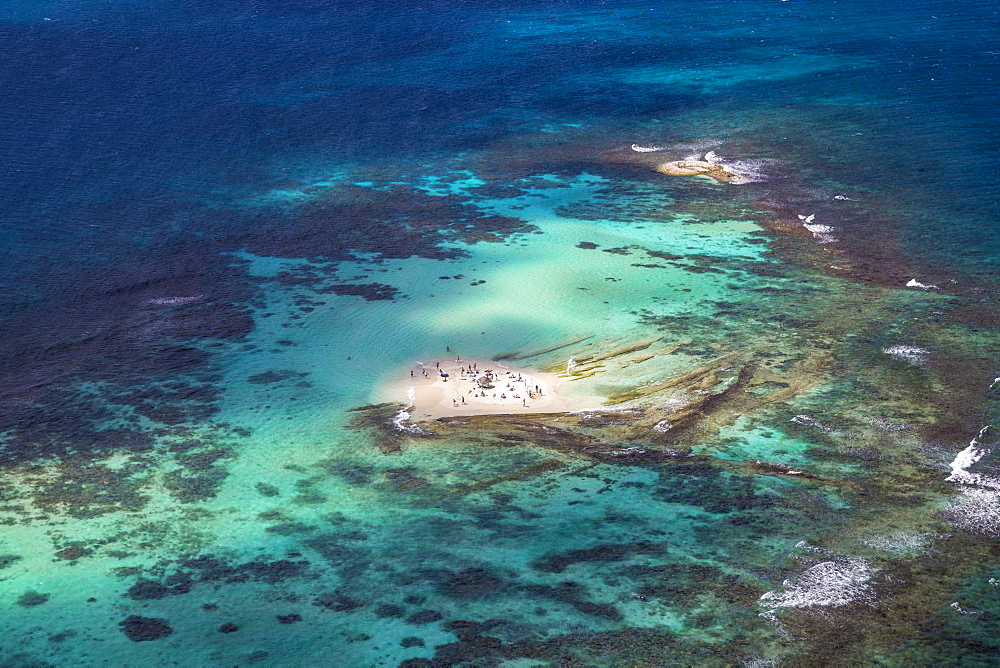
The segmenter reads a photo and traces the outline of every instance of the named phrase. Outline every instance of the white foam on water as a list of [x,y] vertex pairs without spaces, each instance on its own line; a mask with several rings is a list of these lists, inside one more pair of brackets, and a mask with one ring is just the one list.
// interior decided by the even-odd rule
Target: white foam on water
[[569,373],[572,372],[576,365],[575,358],[572,356],[568,358],[567,363],[567,371],[565,372]]
[[765,168],[769,165],[776,164],[776,161],[765,159],[723,159],[716,164],[721,164],[725,170],[735,176],[728,182],[732,184],[741,184],[765,182],[770,180]]
[[924,284],[919,282],[915,279],[911,279],[904,285],[907,287],[913,287],[925,290],[934,289],[938,289],[938,285],[928,284]]
[[831,233],[836,229],[831,226],[811,222],[815,219],[815,214],[811,214],[807,216],[798,214],[798,218],[803,222],[803,226],[813,235],[813,237],[822,243],[834,243],[838,241]]
[[603,453],[608,455],[617,457],[622,456],[633,456],[647,454],[649,450],[637,447],[626,447]]
[[813,237],[822,243],[835,243],[839,240],[830,233],[834,231],[834,228],[826,225],[814,224],[816,225],[804,224],[805,228],[812,233]]
[[392,422],[397,431],[410,434],[419,435],[427,433],[418,426],[407,423],[412,414],[408,411],[413,407],[416,397],[416,392],[414,387],[409,387],[407,393],[409,403],[406,407],[400,410],[393,419]]
[[198,302],[204,300],[204,295],[195,295],[193,296],[185,296],[169,297],[153,298],[148,300],[148,304],[159,305],[184,305]]
[[940,535],[930,533],[908,532],[901,532],[888,536],[878,536],[860,541],[867,546],[892,555],[900,555],[910,552],[925,552],[929,542],[933,538],[944,538]]
[[758,605],[765,607],[772,618],[775,611],[782,608],[839,607],[860,601],[872,604],[875,599],[871,580],[876,570],[872,568],[866,560],[857,558],[840,561],[825,561],[809,568],[793,580],[785,580],[782,584],[785,589],[766,592],[758,601]]
[[858,200],[842,195],[836,195],[835,194],[834,199],[838,200],[847,201],[858,201]]
[[636,144],[632,144],[630,148],[636,152],[644,153],[653,152],[657,152],[667,150],[667,147],[655,146],[644,146]]
[[599,417],[607,413],[634,413],[639,416],[642,412],[633,407],[623,406],[616,406],[614,407],[602,407],[599,409],[581,409],[568,412],[570,414],[592,417]]
[[661,420],[653,426],[653,430],[657,432],[664,433],[668,431],[674,427],[669,421],[665,420]]
[[971,440],[968,446],[957,454],[950,466],[952,473],[945,480],[953,482],[976,485],[1000,489],[1000,482],[988,477],[969,472],[970,468],[992,452],[992,448],[984,445],[981,440],[992,425],[984,426],[977,436]]
[[888,355],[916,363],[920,363],[925,360],[925,356],[929,354],[928,350],[914,346],[900,345],[895,345],[884,348],[882,352]]
[[840,433],[838,430],[824,425],[817,420],[806,415],[797,415],[790,419],[791,422],[803,425],[812,426],[816,427],[828,433]]
[[955,497],[944,512],[954,526],[970,531],[995,537],[1000,535],[1000,493],[993,490],[968,487],[962,489],[962,493]]
[[830,556],[835,556],[831,552],[819,547],[811,545],[803,540],[796,543],[795,548],[798,549],[815,553]]
[[983,443],[984,438],[993,425],[986,425],[970,442],[968,446],[958,453],[950,465],[951,473],[945,480],[959,484],[960,493],[952,499],[945,513],[953,525],[967,530],[992,536],[1000,536],[1000,479],[972,472],[971,468],[990,454],[994,448]]
[[960,614],[967,615],[980,615],[983,613],[980,611],[972,611],[966,610],[961,607],[958,602],[955,602],[950,605],[954,610]]

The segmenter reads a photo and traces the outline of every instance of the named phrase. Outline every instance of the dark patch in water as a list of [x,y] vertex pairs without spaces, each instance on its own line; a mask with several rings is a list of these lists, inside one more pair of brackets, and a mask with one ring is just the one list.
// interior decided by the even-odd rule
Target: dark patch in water
[[262,497],[275,497],[280,496],[280,490],[273,485],[262,482],[257,482],[254,487]]
[[35,607],[46,603],[50,598],[50,594],[40,593],[32,590],[24,593],[16,600],[16,604],[22,607]]
[[0,570],[7,568],[17,561],[23,558],[19,555],[0,555]]
[[377,617],[382,618],[399,617],[403,615],[405,611],[403,607],[391,604],[384,604],[375,608],[374,613]]
[[426,609],[415,613],[406,619],[406,624],[417,625],[423,625],[441,620],[443,616],[439,611]]
[[63,642],[69,639],[78,635],[78,632],[72,629],[69,629],[53,634],[48,637],[48,641],[56,643]]
[[565,581],[556,586],[537,584],[526,585],[525,591],[533,596],[548,598],[567,604],[584,614],[614,621],[619,621],[623,619],[623,615],[613,605],[596,603],[586,599],[586,589],[578,583],[571,581]]
[[388,485],[395,490],[403,492],[419,489],[427,486],[428,482],[423,478],[415,474],[416,469],[412,467],[407,468],[389,469],[385,471],[386,480]]
[[394,300],[400,296],[400,292],[398,288],[390,285],[379,283],[371,283],[367,284],[337,284],[318,289],[317,292],[324,293],[331,293],[339,295],[357,296],[361,297],[367,301]]
[[328,610],[336,612],[349,612],[362,607],[364,603],[351,598],[344,593],[338,590],[320,595],[312,602],[312,605]]
[[332,461],[324,465],[325,469],[349,483],[355,485],[367,485],[373,482],[376,471],[375,467],[369,465],[343,461]]
[[571,564],[583,562],[598,562],[621,561],[627,559],[636,554],[660,554],[663,550],[661,545],[645,542],[640,542],[631,544],[617,544],[603,545],[585,549],[571,551],[562,555],[555,555],[536,561],[532,566],[538,571],[553,573],[561,573]]
[[197,576],[198,581],[218,581],[232,583],[252,581],[273,584],[291,578],[303,577],[309,575],[309,562],[305,560],[293,561],[282,559],[271,561],[260,558],[239,564],[231,565],[212,555],[205,555],[198,558],[177,562],[183,567]]
[[[305,560],[294,561],[283,559],[271,561],[261,558],[241,563],[231,563],[209,553],[198,557],[171,562],[162,562],[145,572],[146,577],[140,579],[131,586],[124,595],[135,600],[152,600],[187,593],[198,583],[220,582],[225,583],[260,582],[273,584],[292,578],[313,577],[308,568],[309,562]],[[123,569],[118,575],[130,577],[135,569]]]
[[151,600],[158,599],[181,592],[177,592],[172,588],[158,582],[143,579],[138,581],[134,584],[126,591],[125,595],[134,600]]
[[119,624],[126,636],[134,642],[151,641],[163,638],[171,634],[173,630],[167,623],[167,619],[157,618],[150,618],[134,615],[127,618]]
[[249,376],[247,382],[254,384],[270,384],[290,379],[301,378],[308,376],[308,373],[302,372],[297,372],[293,370],[269,370],[269,371]]
[[220,467],[211,466],[203,469],[196,469],[188,474],[183,471],[172,471],[163,475],[163,485],[171,496],[182,503],[194,503],[204,501],[215,497],[224,479],[230,474]]

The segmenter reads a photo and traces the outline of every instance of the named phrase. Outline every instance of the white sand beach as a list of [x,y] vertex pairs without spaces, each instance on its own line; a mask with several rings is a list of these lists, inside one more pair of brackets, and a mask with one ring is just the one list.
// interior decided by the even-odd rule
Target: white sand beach
[[558,393],[560,384],[567,380],[550,373],[529,371],[495,361],[468,359],[453,357],[420,362],[409,369],[408,375],[397,384],[399,400],[411,402],[410,412],[413,419],[469,415],[535,413],[557,413],[598,408],[603,400],[599,397],[571,398]]

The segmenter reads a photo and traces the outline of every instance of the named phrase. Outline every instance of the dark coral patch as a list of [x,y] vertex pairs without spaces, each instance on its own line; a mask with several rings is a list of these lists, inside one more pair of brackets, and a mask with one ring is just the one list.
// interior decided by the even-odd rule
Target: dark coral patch
[[24,607],[33,607],[41,605],[47,602],[50,598],[50,594],[40,593],[32,590],[22,594],[16,601],[17,605]]
[[441,620],[443,617],[440,612],[433,610],[420,610],[406,619],[406,623],[414,625],[422,625]]
[[247,381],[252,384],[271,384],[285,380],[305,377],[309,373],[286,370],[271,370],[249,376]]
[[375,615],[380,618],[399,617],[403,615],[406,610],[399,605],[385,604],[377,607],[374,611]]
[[400,295],[399,289],[393,286],[381,283],[374,282],[366,284],[336,284],[322,288],[317,289],[317,292],[324,293],[332,293],[338,295],[357,296],[361,297],[367,301],[394,300]]
[[151,641],[163,638],[171,634],[174,630],[167,624],[167,620],[160,618],[149,618],[135,615],[131,615],[119,624],[128,638],[134,642]]
[[134,600],[150,600],[163,598],[174,593],[172,589],[161,583],[150,580],[141,579],[131,586],[127,591],[125,595]]
[[73,561],[90,555],[91,551],[82,547],[74,545],[60,550],[55,553],[58,558]]
[[553,573],[561,573],[571,564],[581,562],[596,562],[619,561],[625,560],[634,554],[657,554],[662,551],[661,547],[655,544],[647,542],[639,542],[632,544],[620,544],[603,545],[585,549],[571,551],[561,555],[554,555],[535,562],[533,566],[536,570]]
[[615,621],[623,620],[623,616],[613,605],[596,603],[585,598],[586,594],[586,589],[574,581],[565,581],[556,586],[552,586],[537,584],[528,585],[524,588],[528,593],[536,596],[548,598],[570,605],[583,614]]
[[348,612],[356,609],[362,607],[364,603],[351,598],[339,590],[321,595],[314,600],[312,605],[336,612]]
[[498,592],[504,587],[504,581],[492,575],[482,568],[467,568],[444,579],[439,583],[439,589],[441,593],[452,598],[463,599],[477,599]]
[[19,555],[0,555],[0,570],[7,568],[17,561],[23,558]]
[[577,248],[586,249],[594,249],[598,248],[598,244],[591,242],[582,241],[576,245]]

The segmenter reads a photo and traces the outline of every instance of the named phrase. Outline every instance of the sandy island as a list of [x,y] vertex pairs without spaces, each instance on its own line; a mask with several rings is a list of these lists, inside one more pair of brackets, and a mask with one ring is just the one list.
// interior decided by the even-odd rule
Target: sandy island
[[458,358],[448,358],[422,362],[410,368],[409,375],[399,382],[398,387],[412,420],[469,415],[537,413],[558,413],[599,408],[602,402],[600,397],[572,398],[558,394],[558,387],[565,380],[553,374],[519,369],[499,362]]
[[720,181],[728,183],[738,176],[726,170],[722,164],[700,160],[681,160],[659,164],[655,170],[663,174],[683,176],[705,175]]

